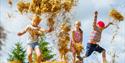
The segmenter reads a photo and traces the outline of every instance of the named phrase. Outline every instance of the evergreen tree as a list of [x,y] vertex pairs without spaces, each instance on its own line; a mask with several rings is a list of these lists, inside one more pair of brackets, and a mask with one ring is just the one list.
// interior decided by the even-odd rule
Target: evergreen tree
[[25,52],[24,48],[22,48],[21,43],[18,42],[14,45],[16,46],[9,55],[9,59],[7,60],[12,61],[18,60],[22,62],[20,63],[24,63],[25,58],[25,54],[26,50]]
[[49,50],[48,45],[50,44],[44,40],[46,39],[43,39],[46,37],[41,37],[41,40],[39,42],[39,46],[42,53],[42,61],[45,61],[50,59],[53,58],[55,54],[50,53],[53,51]]

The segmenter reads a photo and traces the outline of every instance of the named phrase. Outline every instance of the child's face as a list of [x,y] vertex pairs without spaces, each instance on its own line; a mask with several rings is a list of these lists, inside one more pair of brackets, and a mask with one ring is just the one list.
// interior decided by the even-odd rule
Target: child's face
[[35,18],[32,22],[33,27],[34,26],[38,26],[41,20],[39,17],[35,17]]
[[75,26],[76,28],[80,28],[81,24],[80,22],[76,23]]
[[32,23],[33,26],[38,26],[40,22],[41,21],[34,20]]

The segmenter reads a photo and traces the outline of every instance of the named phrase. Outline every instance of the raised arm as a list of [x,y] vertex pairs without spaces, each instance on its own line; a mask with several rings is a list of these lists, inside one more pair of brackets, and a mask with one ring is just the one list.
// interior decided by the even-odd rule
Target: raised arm
[[51,26],[48,30],[47,28],[47,30],[41,27],[40,30],[42,32],[51,32],[52,30]]
[[108,22],[108,26],[107,24],[104,29],[108,28],[109,26],[113,24],[111,21],[109,24]]
[[27,32],[28,28],[28,26],[22,31],[17,33],[18,36],[21,36]]
[[96,28],[97,18],[98,13],[99,12],[95,11],[95,12],[94,20],[93,25],[94,30]]

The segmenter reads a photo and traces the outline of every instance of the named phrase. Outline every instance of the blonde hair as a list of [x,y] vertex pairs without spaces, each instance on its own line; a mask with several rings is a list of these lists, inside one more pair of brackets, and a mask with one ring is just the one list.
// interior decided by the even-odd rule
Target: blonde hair
[[76,21],[75,24],[76,25],[77,24],[81,25],[81,22],[80,21]]
[[[77,24],[81,26],[81,22],[80,21],[76,21],[75,24],[76,25]],[[81,33],[83,32],[80,27],[79,29]]]
[[41,18],[39,16],[35,15],[33,18],[33,22],[38,23],[42,22],[41,21]]

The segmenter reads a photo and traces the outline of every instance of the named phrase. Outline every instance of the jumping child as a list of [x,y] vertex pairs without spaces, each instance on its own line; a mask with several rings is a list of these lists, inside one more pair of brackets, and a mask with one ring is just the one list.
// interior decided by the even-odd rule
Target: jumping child
[[28,55],[28,57],[29,63],[32,63],[32,54],[33,50],[34,50],[37,56],[37,62],[40,63],[41,61],[41,53],[38,45],[38,41],[41,34],[41,32],[50,32],[51,30],[51,28],[48,29],[50,30],[46,30],[42,28],[39,26],[38,26],[41,20],[39,16],[35,16],[35,17],[32,22],[30,26],[29,24],[25,29],[26,30],[22,30],[24,31],[18,33],[18,36],[21,36],[27,32],[29,33],[30,43],[29,41],[27,49]]
[[102,33],[102,31],[108,27],[109,27],[109,25],[113,24],[110,22],[106,27],[104,23],[105,22],[99,21],[97,23],[97,17],[98,13],[99,12],[95,11],[95,15],[93,25],[93,32],[91,34],[89,42],[87,44],[87,48],[86,46],[87,50],[85,56],[81,57],[83,58],[77,56],[78,58],[82,60],[82,59],[87,57],[91,55],[93,51],[98,51],[96,52],[102,53],[102,55],[103,63],[104,63],[108,62],[106,60],[106,50],[100,46],[99,47],[98,42],[100,42]]

